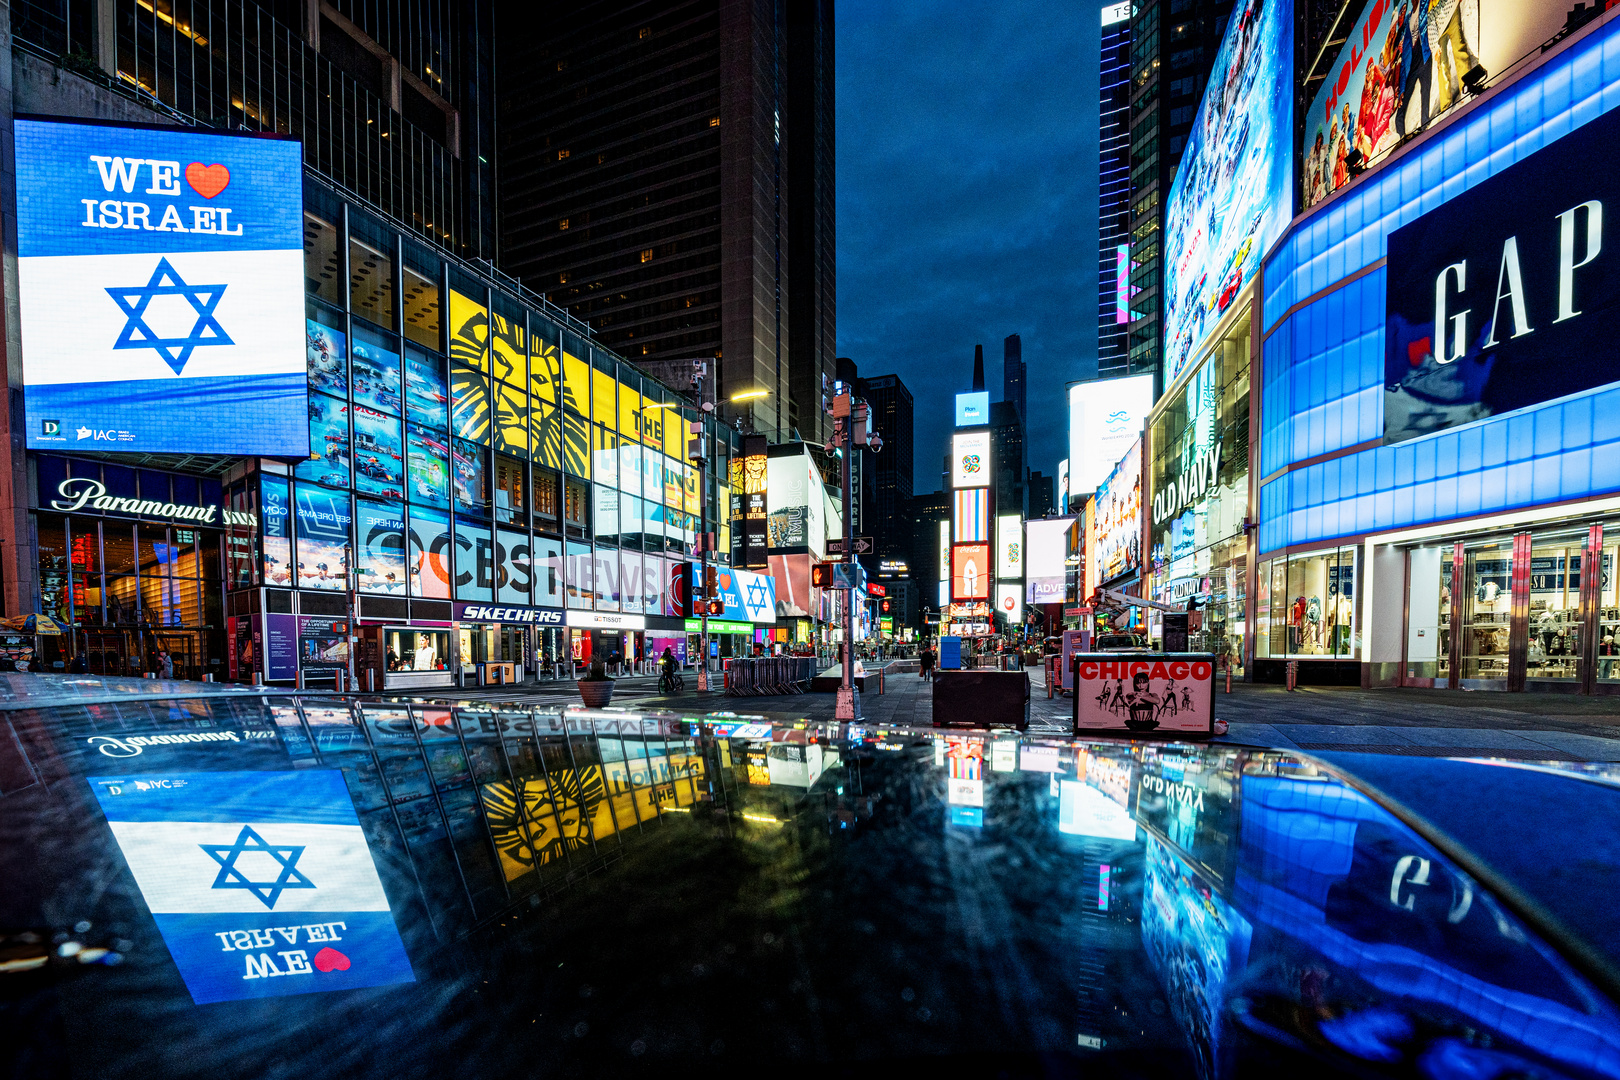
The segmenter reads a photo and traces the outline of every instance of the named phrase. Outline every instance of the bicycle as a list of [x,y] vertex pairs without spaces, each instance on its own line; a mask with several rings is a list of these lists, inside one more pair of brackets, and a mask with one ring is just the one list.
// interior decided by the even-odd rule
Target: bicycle
[[684,679],[678,669],[669,669],[662,674],[659,684],[659,693],[668,695],[684,691]]

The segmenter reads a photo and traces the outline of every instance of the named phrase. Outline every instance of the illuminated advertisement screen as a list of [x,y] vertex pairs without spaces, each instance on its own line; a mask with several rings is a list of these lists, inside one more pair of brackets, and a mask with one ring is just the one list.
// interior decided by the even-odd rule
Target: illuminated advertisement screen
[[1069,387],[1069,472],[1068,494],[1088,498],[1096,491],[1114,465],[1141,433],[1145,419],[1154,402],[1152,375],[1138,375],[1121,378],[1081,383]]
[[1096,501],[1098,524],[1097,558],[1099,563],[1099,580],[1104,583],[1137,570],[1141,567],[1142,495],[1141,443],[1135,443],[1098,490]]
[[951,522],[942,520],[939,524],[939,577],[942,582],[948,581],[951,573],[950,549],[951,543]]
[[1032,604],[1057,603],[1064,600],[1068,550],[1068,534],[1074,518],[1029,520],[1026,524],[1026,601]]
[[19,295],[28,447],[33,448],[304,457],[308,452],[301,145],[294,140],[87,123],[19,119],[15,125]]
[[90,779],[90,784],[132,875],[196,1004],[413,982],[414,976],[341,771],[303,770],[295,772],[211,772]]
[[1196,356],[1197,349],[1257,271],[1265,251],[1291,221],[1293,206],[1293,108],[1292,99],[1293,13],[1291,0],[1241,0],[1235,5],[1172,186],[1166,208],[1165,236],[1175,240],[1165,253],[1165,381],[1172,381]]
[[1014,580],[1023,578],[1023,520],[1018,514],[997,516],[997,554],[996,573],[998,578]]
[[1128,245],[1117,245],[1116,250],[1116,274],[1115,287],[1116,291],[1115,312],[1115,324],[1127,324],[1130,320],[1130,285],[1129,280],[1130,258]]
[[986,431],[955,433],[952,438],[951,472],[953,488],[982,487],[988,486],[991,480],[990,466],[990,433]]
[[989,542],[989,523],[988,489],[977,488],[957,491],[954,496],[955,541],[960,542]]
[[1466,98],[1458,77],[1479,64],[1493,75],[1506,69],[1561,31],[1571,5],[1567,0],[1456,0],[1433,11],[1392,0],[1374,0],[1366,6],[1333,63],[1306,116],[1301,202],[1308,209],[1351,181],[1347,155],[1358,150],[1371,162]]
[[989,424],[989,395],[987,391],[977,391],[957,394],[955,400],[956,427],[970,427]]
[[1009,625],[1015,627],[1023,622],[1023,589],[1021,584],[1017,582],[998,583],[996,587],[996,610],[1008,620]]
[[774,623],[776,618],[776,588],[773,576],[739,569],[722,568],[718,572],[718,584],[725,607],[723,618],[754,623]]
[[965,544],[953,546],[951,554],[951,597],[953,601],[988,599],[990,582],[990,549],[988,544]]

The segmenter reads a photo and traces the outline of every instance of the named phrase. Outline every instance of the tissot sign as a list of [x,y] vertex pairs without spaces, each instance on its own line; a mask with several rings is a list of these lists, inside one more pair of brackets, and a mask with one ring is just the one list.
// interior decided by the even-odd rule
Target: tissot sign
[[1396,442],[1590,389],[1620,379],[1620,366],[1614,362],[1614,319],[1620,295],[1620,269],[1604,228],[1620,210],[1620,176],[1605,166],[1620,135],[1620,113],[1611,110],[1391,234],[1388,241],[1385,412],[1385,442]]

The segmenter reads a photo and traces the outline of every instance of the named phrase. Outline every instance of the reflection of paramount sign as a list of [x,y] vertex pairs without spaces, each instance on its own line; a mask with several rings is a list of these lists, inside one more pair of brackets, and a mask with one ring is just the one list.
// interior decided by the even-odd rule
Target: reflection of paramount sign
[[564,620],[564,612],[559,609],[546,609],[466,604],[459,606],[458,621],[472,622],[522,623],[535,625],[560,626]]
[[1216,443],[1203,453],[1176,479],[1170,482],[1164,491],[1154,493],[1152,506],[1153,522],[1156,526],[1167,518],[1176,516],[1183,508],[1204,498],[1216,483],[1220,454],[1220,444]]
[[[63,512],[75,512],[86,508],[150,518],[205,523],[214,523],[219,508],[215,506],[192,506],[131,498],[109,497],[102,482],[89,478],[70,478],[58,484],[57,493],[61,498],[51,501],[51,509]],[[225,524],[258,524],[252,515],[225,511]]]
[[206,743],[238,743],[251,740],[276,738],[273,731],[248,731],[243,732],[229,731],[196,732],[123,737],[105,736],[92,736],[86,739],[88,745],[97,749],[105,756],[113,758],[128,758],[140,755],[147,746],[164,746]]

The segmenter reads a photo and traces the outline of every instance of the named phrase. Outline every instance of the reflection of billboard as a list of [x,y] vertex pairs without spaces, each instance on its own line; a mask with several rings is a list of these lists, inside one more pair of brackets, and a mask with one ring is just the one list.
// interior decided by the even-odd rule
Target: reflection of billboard
[[986,431],[953,433],[951,466],[952,488],[986,487],[991,481],[990,459],[990,433]]
[[1620,305],[1620,275],[1603,247],[1604,207],[1620,204],[1620,182],[1613,170],[1589,168],[1620,141],[1620,115],[1612,111],[1595,118],[1390,234],[1388,241],[1383,412],[1385,442],[1398,442],[1605,385],[1620,377],[1613,362],[1613,326],[1603,315]]
[[1233,10],[1166,204],[1165,331],[1164,377],[1168,384],[1192,361],[1203,341],[1257,271],[1264,252],[1289,223],[1293,211],[1292,112],[1293,5],[1290,0],[1239,0]]
[[1365,9],[1333,63],[1306,116],[1301,206],[1311,207],[1351,180],[1345,157],[1356,149],[1370,162],[1395,147],[1405,137],[1423,129],[1441,113],[1466,99],[1460,80],[1476,63],[1494,77],[1559,32],[1571,6],[1569,0],[1475,0],[1414,7],[1391,0],[1373,0]]
[[1141,432],[1145,418],[1153,403],[1153,375],[1139,375],[1072,385],[1069,391],[1069,422],[1068,495],[1088,498],[1096,490],[1111,469]]
[[195,1003],[204,1003],[414,982],[412,971],[341,771],[307,770],[293,772],[209,772],[89,781],[112,832]]
[[1079,781],[1061,780],[1058,831],[1067,834],[1130,841],[1136,840],[1136,823],[1124,808],[1090,785]]
[[1103,583],[1138,570],[1141,564],[1142,498],[1141,445],[1133,444],[1098,491],[1096,501],[1098,524],[1097,558],[1099,563],[1099,580]]
[[965,544],[953,546],[951,554],[952,579],[951,584],[951,597],[953,601],[989,599],[990,573],[989,544]]
[[1027,601],[1032,604],[1055,603],[1064,601],[1068,548],[1068,534],[1074,519],[1070,518],[1029,520],[1026,524],[1026,545],[1025,560]]
[[1245,968],[1253,926],[1172,852],[1149,835],[1146,843],[1141,911],[1142,939],[1149,963],[1165,991],[1171,1014],[1188,1037],[1200,1077],[1214,1077],[1228,1011],[1224,998],[1229,978]]
[[1023,522],[1019,514],[998,515],[996,530],[996,574],[999,579],[1016,580],[1023,578]]
[[259,134],[249,137],[196,131],[18,119],[14,134],[19,199],[17,213],[19,295],[28,446],[104,451],[307,456],[308,448],[301,146],[298,142]]

